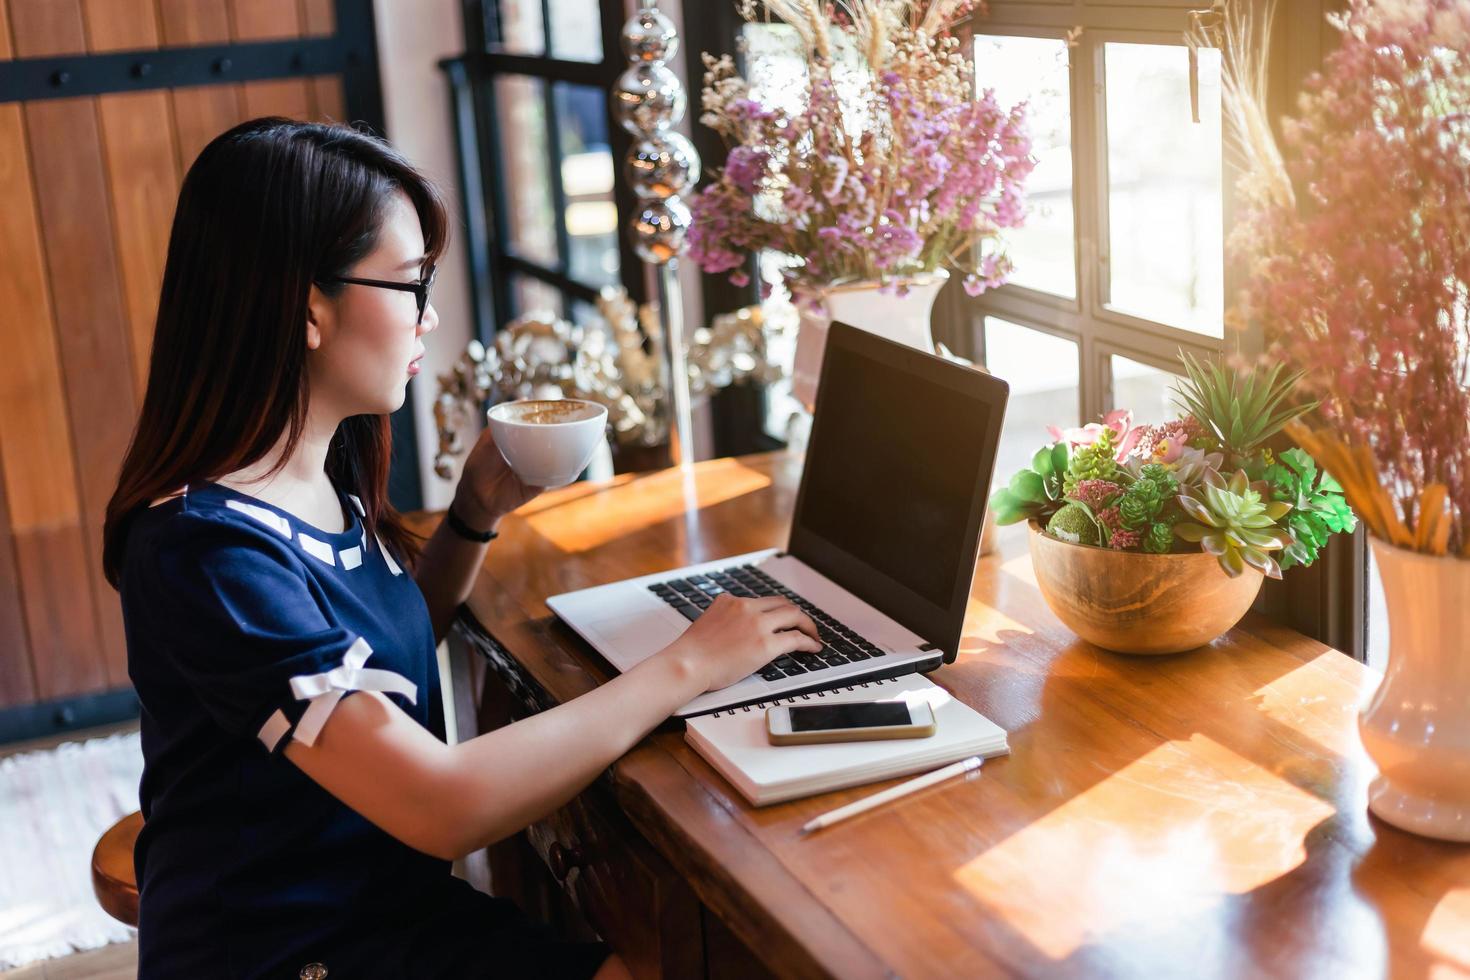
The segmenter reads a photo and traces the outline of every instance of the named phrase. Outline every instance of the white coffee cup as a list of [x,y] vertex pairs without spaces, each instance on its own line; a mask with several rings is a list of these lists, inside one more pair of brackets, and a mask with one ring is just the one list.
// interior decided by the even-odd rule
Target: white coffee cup
[[587,466],[605,434],[608,411],[605,406],[594,402],[574,399],[549,400],[534,399],[500,403],[490,408],[486,415],[498,448],[519,479],[527,485],[546,488],[563,486],[574,481]]

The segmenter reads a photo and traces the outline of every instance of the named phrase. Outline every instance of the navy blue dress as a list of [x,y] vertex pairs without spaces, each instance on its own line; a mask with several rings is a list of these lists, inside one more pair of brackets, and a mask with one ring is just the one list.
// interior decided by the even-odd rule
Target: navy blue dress
[[139,977],[296,978],[309,963],[325,966],[330,978],[389,977],[579,976],[593,973],[607,954],[601,945],[567,943],[525,918],[508,902],[483,895],[449,873],[449,863],[416,851],[372,825],[308,778],[282,755],[292,737],[310,744],[339,700],[357,690],[380,690],[438,738],[446,733],[429,611],[414,580],[362,523],[360,501],[347,494],[348,528],[331,535],[250,496],[210,483],[138,513],[128,536],[121,588],[130,675],[142,705],[141,732],[145,764],[139,795],[145,823],[134,853],[140,892]]

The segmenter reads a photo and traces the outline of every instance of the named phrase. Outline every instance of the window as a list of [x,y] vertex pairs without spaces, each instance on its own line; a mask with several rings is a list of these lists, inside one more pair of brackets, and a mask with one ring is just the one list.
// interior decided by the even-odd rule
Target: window
[[[993,88],[1003,105],[1027,101],[1036,167],[1027,185],[1028,219],[1025,228],[1006,236],[1014,271],[1008,285],[962,304],[976,354],[1017,393],[1012,411],[1023,416],[1033,392],[1052,392],[1036,403],[1056,415],[1052,425],[1094,420],[1115,407],[1132,408],[1138,422],[1158,422],[1174,414],[1170,389],[1181,350],[1207,356],[1226,347],[1224,324],[1224,183],[1218,52],[1203,51],[1198,59],[1199,123],[1192,120],[1190,60],[1182,40],[1187,15],[1179,9],[1129,13],[1125,25],[1116,9],[1081,1],[1064,14],[1019,4],[972,22],[977,89]],[[1001,459],[1018,456],[1046,436],[1033,425],[1007,425]],[[1056,23],[1060,16],[1080,18],[1082,25]]]
[[521,315],[543,313],[584,321],[594,314],[597,294],[602,286],[624,284],[636,300],[643,298],[639,268],[619,233],[633,201],[614,175],[628,143],[609,113],[609,85],[625,65],[616,39],[624,17],[623,5],[613,0],[465,0],[467,54],[444,64],[453,85],[469,248],[479,332],[484,335]]

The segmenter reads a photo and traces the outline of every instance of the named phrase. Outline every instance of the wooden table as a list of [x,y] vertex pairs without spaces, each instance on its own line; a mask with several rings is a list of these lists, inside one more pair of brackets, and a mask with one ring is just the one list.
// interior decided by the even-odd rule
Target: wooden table
[[[670,728],[645,739],[568,810],[531,829],[528,838],[596,928],[643,973],[738,975],[742,945],[777,975],[854,977],[1035,975],[1241,977],[1470,976],[1470,848],[1416,838],[1368,817],[1364,792],[1373,773],[1356,736],[1357,708],[1378,677],[1345,655],[1254,617],[1209,648],[1174,657],[1136,658],[1107,653],[1075,639],[1046,609],[1032,576],[1022,533],[1005,528],[999,553],[980,560],[959,660],[930,676],[1009,731],[1012,753],[978,772],[805,838],[797,832],[803,821],[875,789],[866,787],[754,810]],[[576,697],[607,677],[611,669],[548,612],[547,595],[784,543],[800,470],[799,458],[774,455],[728,460],[548,493],[505,522],[468,606],[468,634],[489,658],[491,681],[524,712]]]

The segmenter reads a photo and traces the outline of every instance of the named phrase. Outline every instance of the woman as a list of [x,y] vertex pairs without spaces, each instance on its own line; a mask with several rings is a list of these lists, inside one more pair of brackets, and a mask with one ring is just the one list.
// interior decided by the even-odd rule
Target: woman
[[105,572],[122,597],[132,678],[142,706],[144,828],[134,852],[140,887],[140,976],[295,977],[316,963],[334,977],[618,976],[626,971],[603,947],[566,943],[449,874],[449,862],[512,834],[565,803],[676,708],[703,691],[730,684],[781,653],[818,648],[813,624],[788,602],[721,597],[678,641],[629,672],[568,704],[452,747],[446,743],[434,649],[469,590],[501,517],[539,492],[515,479],[486,432],[470,452],[447,519],[420,549],[386,499],[390,425],[438,317],[427,296],[447,235],[445,210],[433,187],[386,144],[356,131],[271,118],[243,123],[207,145],[185,178],[173,224],[143,410],[108,511],[104,545]]

